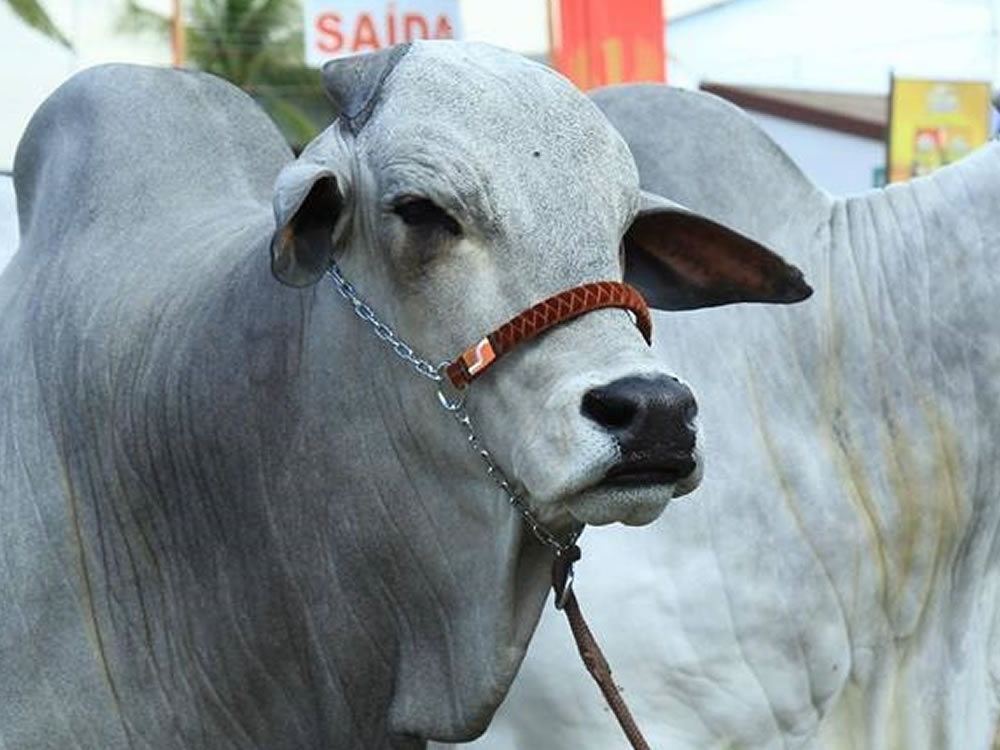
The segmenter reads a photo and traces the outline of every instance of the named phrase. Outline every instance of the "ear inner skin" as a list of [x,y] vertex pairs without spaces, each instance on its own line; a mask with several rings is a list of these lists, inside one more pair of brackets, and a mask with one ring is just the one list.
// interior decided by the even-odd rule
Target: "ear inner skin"
[[697,292],[689,287],[667,266],[660,263],[652,256],[638,246],[626,235],[624,242],[626,257],[625,281],[639,290],[642,295],[652,307],[662,310],[676,310],[697,309],[700,305]]
[[704,218],[679,212],[657,212],[638,216],[626,235],[626,281],[637,287],[654,308],[673,310],[690,309],[744,302],[792,303],[806,299],[812,291],[799,270],[765,247],[737,233]]
[[272,271],[279,280],[288,285],[299,287],[315,283],[322,275],[328,266],[333,255],[332,232],[341,211],[342,201],[333,177],[325,176],[317,180],[289,223],[280,231],[273,256]]

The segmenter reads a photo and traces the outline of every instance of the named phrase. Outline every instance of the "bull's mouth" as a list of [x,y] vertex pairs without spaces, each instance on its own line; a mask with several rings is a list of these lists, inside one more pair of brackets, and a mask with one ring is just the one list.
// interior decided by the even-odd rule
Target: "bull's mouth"
[[567,501],[564,507],[577,522],[593,525],[621,522],[630,525],[643,525],[656,519],[672,499],[688,493],[696,487],[700,480],[700,463],[695,453],[681,452],[651,451],[643,455],[626,455],[605,471],[602,477]]
[[609,488],[625,488],[664,485],[672,485],[675,481],[669,473],[653,471],[623,471],[614,473],[609,472],[597,486]]
[[664,485],[674,485],[687,479],[696,471],[697,464],[693,455],[689,453],[680,454],[669,453],[660,455],[627,456],[608,470],[598,486],[615,487],[630,487]]

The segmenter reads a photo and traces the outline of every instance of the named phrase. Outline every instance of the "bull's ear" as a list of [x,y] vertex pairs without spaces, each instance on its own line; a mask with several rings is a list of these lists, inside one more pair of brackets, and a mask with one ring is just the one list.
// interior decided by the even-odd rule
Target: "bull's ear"
[[740,302],[792,303],[806,299],[812,291],[799,269],[787,263],[776,253],[743,235],[659,196],[644,192],[642,209],[625,235],[626,263],[626,281],[639,289],[653,307],[668,310],[700,308]]
[[323,67],[323,82],[326,93],[336,109],[340,118],[351,133],[356,134],[363,128],[372,114],[387,78],[412,47],[412,43],[407,42],[376,52],[361,54],[329,61]]
[[309,145],[299,158],[282,169],[276,181],[273,202],[276,226],[271,243],[271,271],[277,279],[288,285],[302,287],[317,282],[332,262],[334,249],[333,237],[337,227],[345,220],[346,173],[346,146],[333,125]]
[[274,204],[276,226],[271,245],[272,271],[280,281],[293,286],[305,286],[316,282],[330,265],[334,251],[334,237],[339,235],[346,218],[345,206],[349,192],[349,145],[345,139],[358,134],[372,115],[388,76],[410,49],[409,43],[383,51],[330,61],[322,68],[325,91],[338,110],[338,121],[308,145],[300,157],[281,171],[275,187]]

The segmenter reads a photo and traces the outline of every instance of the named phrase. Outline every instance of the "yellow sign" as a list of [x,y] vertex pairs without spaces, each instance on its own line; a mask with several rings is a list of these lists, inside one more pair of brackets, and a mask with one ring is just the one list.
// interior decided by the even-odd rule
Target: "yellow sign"
[[889,135],[889,182],[898,182],[929,173],[938,167],[952,163],[989,140],[991,114],[990,85],[986,82],[955,82],[919,80],[892,78]]

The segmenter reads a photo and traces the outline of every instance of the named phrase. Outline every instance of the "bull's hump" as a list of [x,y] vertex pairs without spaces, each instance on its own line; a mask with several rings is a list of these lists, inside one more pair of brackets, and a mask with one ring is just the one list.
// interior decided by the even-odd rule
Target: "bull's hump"
[[197,204],[222,195],[268,202],[275,174],[292,155],[275,127],[249,97],[232,85],[210,75],[122,64],[93,67],[74,76],[49,97],[31,120],[20,143],[15,160],[14,178],[19,207],[19,220],[26,245],[49,250],[62,246],[61,238],[80,231],[103,219],[127,223],[128,213],[138,205]]

